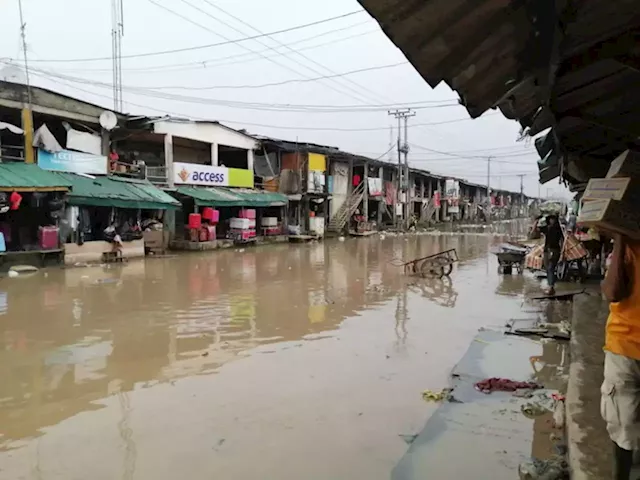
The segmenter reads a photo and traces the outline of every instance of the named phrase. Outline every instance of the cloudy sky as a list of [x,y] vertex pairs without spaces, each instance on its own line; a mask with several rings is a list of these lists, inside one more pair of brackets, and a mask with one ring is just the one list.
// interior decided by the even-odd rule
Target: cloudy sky
[[[355,0],[270,0],[124,0],[123,75],[125,112],[155,115],[165,113],[200,119],[216,119],[231,126],[274,137],[330,145],[375,158],[389,158],[392,118],[387,114],[388,109],[413,107],[416,114],[409,122],[410,164],[438,173],[459,176],[478,183],[486,183],[487,158],[492,156],[492,186],[519,191],[522,173],[526,193],[538,195],[536,156],[532,142],[519,141],[519,126],[492,110],[477,120],[469,120],[465,109],[457,105],[456,94],[443,84],[433,91]],[[113,108],[111,58],[111,0],[23,0],[32,83]],[[0,54],[1,68],[13,62],[22,62],[18,0],[5,0],[0,7]],[[561,192],[555,181],[541,187],[541,194]]]

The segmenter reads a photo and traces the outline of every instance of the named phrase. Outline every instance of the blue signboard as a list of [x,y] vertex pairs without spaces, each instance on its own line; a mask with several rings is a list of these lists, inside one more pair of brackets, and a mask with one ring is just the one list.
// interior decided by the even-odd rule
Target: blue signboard
[[39,167],[46,170],[64,172],[103,175],[107,175],[108,162],[106,156],[101,156],[88,153],[65,150],[55,153],[48,152],[39,148],[38,153],[38,163]]

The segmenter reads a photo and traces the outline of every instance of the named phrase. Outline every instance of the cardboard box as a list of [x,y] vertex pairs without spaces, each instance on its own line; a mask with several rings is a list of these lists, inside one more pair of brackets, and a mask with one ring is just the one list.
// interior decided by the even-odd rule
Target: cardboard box
[[628,202],[609,199],[595,200],[584,202],[577,220],[578,224],[589,227],[594,227],[603,229],[607,231],[619,233],[634,239],[640,240],[640,211]]
[[632,204],[640,204],[640,182],[634,181],[630,178],[607,178],[603,179],[591,179],[588,184],[583,196],[583,200],[587,201],[592,200],[603,200],[607,199],[618,200],[623,200]]
[[608,178],[631,177],[633,178],[640,177],[640,153],[635,151],[627,150],[615,159],[612,163],[606,177]]

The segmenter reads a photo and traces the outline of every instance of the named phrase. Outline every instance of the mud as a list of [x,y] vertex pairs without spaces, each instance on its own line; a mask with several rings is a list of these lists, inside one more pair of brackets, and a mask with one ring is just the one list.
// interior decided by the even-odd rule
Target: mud
[[[294,246],[285,245],[151,260],[115,267],[42,271],[29,278],[4,278],[0,285],[0,479],[173,479],[178,478],[383,479],[398,471],[408,448],[403,436],[417,434],[440,406],[423,401],[421,391],[442,389],[450,384],[450,372],[470,346],[478,331],[482,327],[502,328],[506,320],[523,316],[518,296],[539,287],[531,278],[498,276],[496,259],[489,253],[492,242],[501,240],[492,234],[391,236]],[[456,247],[462,260],[448,281],[407,278],[389,261],[427,255]],[[484,373],[505,362],[499,359],[510,352],[497,352],[472,363]],[[458,405],[475,417],[497,406],[469,403]],[[532,357],[540,354],[539,342],[526,346]],[[512,435],[533,437],[530,425]],[[449,459],[433,460],[436,470]]]

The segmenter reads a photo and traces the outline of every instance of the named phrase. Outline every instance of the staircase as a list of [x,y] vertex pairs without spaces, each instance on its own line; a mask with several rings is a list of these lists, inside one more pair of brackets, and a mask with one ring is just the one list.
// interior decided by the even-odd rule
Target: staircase
[[420,222],[427,222],[431,221],[432,217],[433,217],[436,210],[435,202],[433,198],[431,198],[428,203],[424,204],[423,203],[421,215]]
[[364,195],[365,182],[361,182],[352,192],[347,198],[344,203],[330,220],[328,227],[329,231],[338,233],[342,231],[349,220],[358,208],[363,199]]

